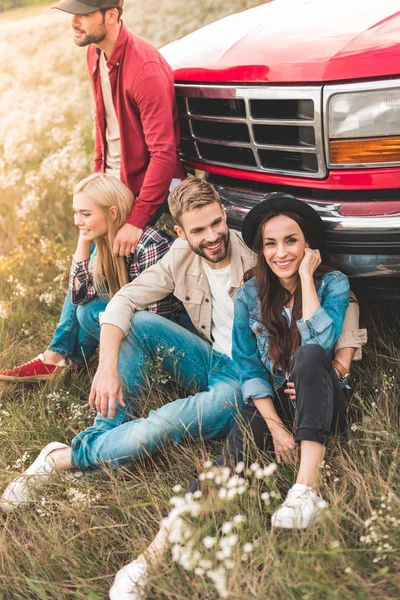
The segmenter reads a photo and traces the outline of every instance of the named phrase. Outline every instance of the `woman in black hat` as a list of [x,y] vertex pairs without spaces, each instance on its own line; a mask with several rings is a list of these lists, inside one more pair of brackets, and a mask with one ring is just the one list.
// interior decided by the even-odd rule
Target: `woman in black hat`
[[346,431],[346,400],[332,364],[334,346],[341,332],[345,313],[349,303],[349,285],[347,277],[339,272],[321,268],[324,233],[321,217],[308,205],[286,194],[275,193],[248,213],[244,221],[242,232],[245,243],[257,253],[257,262],[243,286],[236,294],[232,357],[237,364],[241,379],[243,398],[246,406],[229,436],[224,460],[230,459],[235,463],[244,460],[245,441],[251,437],[260,448],[274,451],[278,463],[294,463],[296,457],[295,450],[300,445],[300,463],[295,485],[290,490],[284,503],[272,516],[272,526],[303,529],[318,519],[325,504],[317,492],[318,468],[324,456],[326,442],[330,433]]
[[[248,461],[247,440],[253,440],[260,449],[274,451],[278,463],[295,463],[295,448],[300,444],[300,466],[296,481],[283,504],[272,516],[272,526],[288,528],[304,528],[319,518],[325,503],[316,491],[318,468],[323,458],[327,439],[331,432],[346,430],[346,400],[332,364],[334,346],[340,334],[349,299],[349,285],[347,277],[339,272],[321,268],[324,233],[321,218],[310,206],[286,194],[272,192],[267,199],[249,212],[244,221],[242,231],[244,242],[257,253],[257,265],[248,274],[247,281],[236,294],[233,333],[233,357],[241,380],[243,396],[246,405],[229,434],[224,452],[215,462],[220,465],[236,466],[239,473]],[[167,525],[163,525],[143,556],[120,569],[110,593],[110,598],[142,599],[148,576],[148,565],[157,563],[168,545],[169,530]],[[201,483],[197,478],[189,488],[190,492],[198,491]]]

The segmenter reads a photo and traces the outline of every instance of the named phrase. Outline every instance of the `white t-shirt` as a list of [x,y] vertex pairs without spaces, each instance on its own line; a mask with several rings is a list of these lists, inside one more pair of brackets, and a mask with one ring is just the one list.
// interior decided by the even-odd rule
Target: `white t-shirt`
[[120,178],[121,161],[120,140],[120,134],[119,125],[113,101],[110,81],[109,76],[109,71],[104,52],[100,52],[100,68],[101,88],[105,111],[106,127],[106,141],[107,145],[106,156],[105,172],[110,175]]
[[292,313],[293,307],[285,307],[284,305],[283,309],[287,319],[289,328],[290,328],[291,324],[292,317]]
[[234,310],[234,304],[232,299],[229,294],[231,286],[231,266],[229,265],[222,269],[212,269],[203,259],[203,267],[209,283],[211,293],[212,311],[212,319],[211,332],[213,340],[213,348],[218,351],[231,357],[232,353],[232,334]]

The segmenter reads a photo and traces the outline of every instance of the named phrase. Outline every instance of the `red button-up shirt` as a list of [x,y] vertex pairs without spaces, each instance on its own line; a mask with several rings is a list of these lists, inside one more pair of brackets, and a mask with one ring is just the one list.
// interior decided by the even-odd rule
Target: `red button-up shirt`
[[[130,31],[122,24],[119,36],[112,52],[107,61],[114,105],[120,130],[121,164],[121,179],[136,196],[136,201],[127,222],[143,229],[151,220],[160,204],[166,199],[172,178],[183,178],[184,174],[177,152],[180,137],[174,87],[174,80],[171,68],[155,47]],[[87,61],[95,102],[95,119],[96,123],[94,172],[104,171],[106,162],[105,111],[101,88],[99,62],[100,52],[93,44],[88,47]]]

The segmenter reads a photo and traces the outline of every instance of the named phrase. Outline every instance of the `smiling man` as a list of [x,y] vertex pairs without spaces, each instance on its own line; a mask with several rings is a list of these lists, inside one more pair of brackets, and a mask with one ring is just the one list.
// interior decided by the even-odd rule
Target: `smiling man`
[[53,8],[72,14],[71,23],[75,45],[82,47],[88,46],[87,62],[95,103],[95,115],[96,127],[94,171],[102,171],[120,178],[136,197],[135,205],[127,222],[119,231],[115,241],[114,254],[129,256],[134,252],[145,226],[154,223],[163,211],[170,187],[184,177],[177,152],[180,136],[172,70],[155,47],[127,29],[121,20],[124,0],[61,0]]

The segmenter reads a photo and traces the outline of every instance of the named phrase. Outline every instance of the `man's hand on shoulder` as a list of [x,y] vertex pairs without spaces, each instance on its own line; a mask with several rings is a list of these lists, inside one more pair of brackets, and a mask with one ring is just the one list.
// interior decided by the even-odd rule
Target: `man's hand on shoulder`
[[116,411],[116,403],[117,399],[120,406],[125,407],[125,404],[123,398],[122,387],[118,372],[109,371],[99,367],[93,380],[89,397],[89,403],[92,408],[96,407],[97,411],[104,417],[114,418]]
[[113,252],[114,256],[128,256],[134,253],[137,245],[143,233],[143,230],[135,226],[128,223],[125,223],[118,232],[114,242]]

